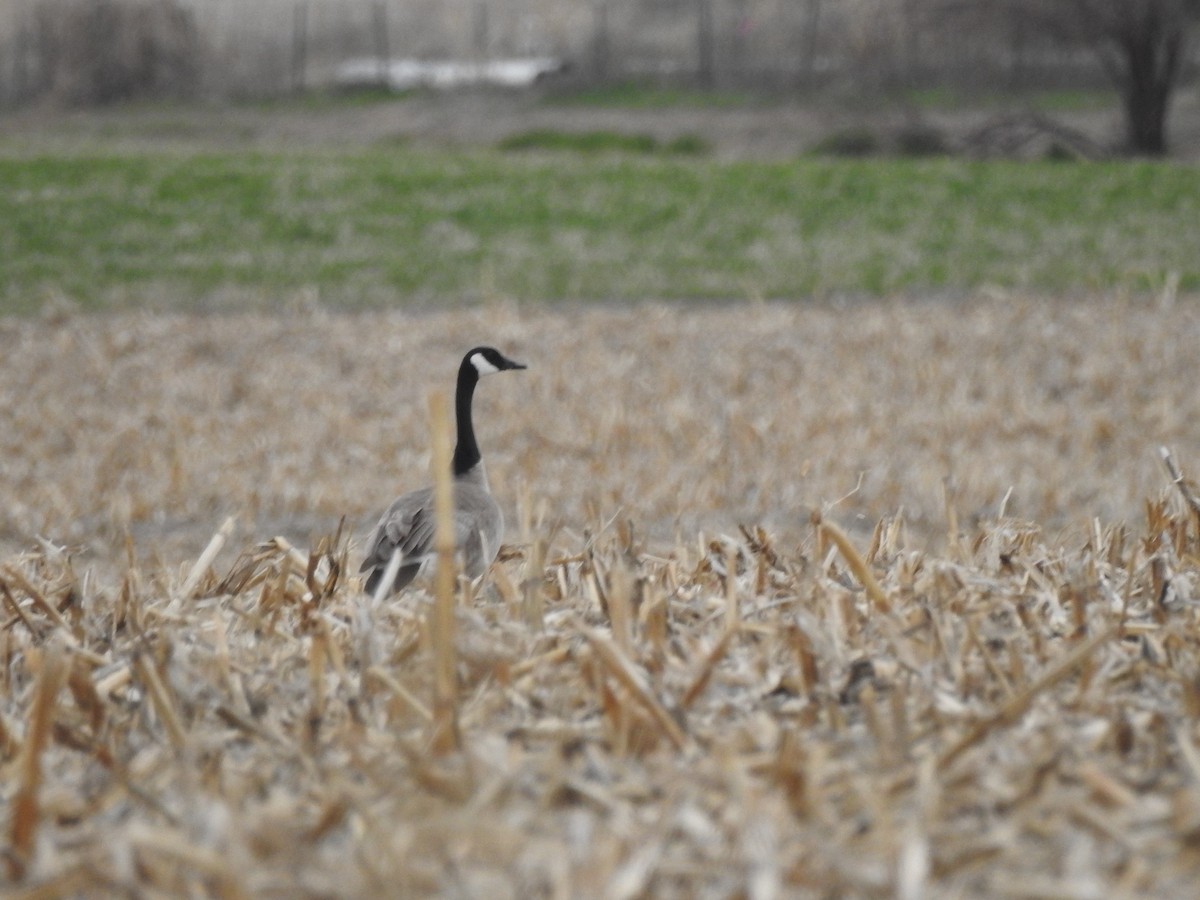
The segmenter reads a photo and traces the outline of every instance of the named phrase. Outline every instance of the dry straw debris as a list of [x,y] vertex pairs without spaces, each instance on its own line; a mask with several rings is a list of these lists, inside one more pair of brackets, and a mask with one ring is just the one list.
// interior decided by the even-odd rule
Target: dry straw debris
[[[945,306],[681,311],[666,309],[525,314],[508,307],[407,321],[298,314],[293,320],[130,318],[3,323],[5,442],[6,540],[19,545],[0,562],[0,873],[15,896],[120,895],[321,896],[973,896],[1064,897],[1187,896],[1200,873],[1200,597],[1200,515],[1192,481],[1196,399],[1155,378],[1181,364],[1198,326],[1190,309],[1106,302],[1083,308],[995,300],[953,310]],[[483,585],[459,585],[448,696],[431,582],[378,605],[357,584],[354,531],[395,488],[422,480],[424,391],[450,370],[466,332],[484,327],[498,345],[545,348],[541,381],[480,397],[479,424],[494,483],[516,501],[509,544]],[[256,542],[243,529],[325,519],[328,531]],[[1011,512],[1022,504],[1041,514],[1057,500],[1059,533]],[[1038,461],[1037,471],[992,495],[1022,453]],[[423,435],[395,460],[397,422]],[[457,724],[454,744],[438,741],[446,702]],[[775,498],[780,519],[749,515]]]

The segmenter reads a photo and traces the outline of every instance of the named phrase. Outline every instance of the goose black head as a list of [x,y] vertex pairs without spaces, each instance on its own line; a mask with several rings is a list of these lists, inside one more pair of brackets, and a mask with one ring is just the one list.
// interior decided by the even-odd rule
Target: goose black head
[[480,346],[469,351],[464,358],[464,365],[469,363],[479,376],[494,374],[500,371],[526,369],[525,365],[514,361],[506,357],[493,347],[487,346]]

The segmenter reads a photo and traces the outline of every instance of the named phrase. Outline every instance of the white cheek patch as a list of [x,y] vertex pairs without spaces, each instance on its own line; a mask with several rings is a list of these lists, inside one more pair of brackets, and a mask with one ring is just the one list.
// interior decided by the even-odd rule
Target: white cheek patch
[[487,360],[487,358],[481,353],[476,353],[471,356],[470,361],[477,371],[480,376],[488,375],[496,373],[501,370]]

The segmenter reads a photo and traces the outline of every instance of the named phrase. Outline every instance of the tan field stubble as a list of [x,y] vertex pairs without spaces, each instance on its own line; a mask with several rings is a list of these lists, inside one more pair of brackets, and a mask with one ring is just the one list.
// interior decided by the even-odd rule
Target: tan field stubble
[[[0,766],[11,789],[0,797],[0,853],[5,873],[28,897],[106,891],[234,896],[484,894],[491,896],[1182,896],[1197,875],[1200,546],[1191,482],[1172,483],[1156,447],[1170,444],[1185,476],[1197,469],[1197,398],[1189,377],[1200,320],[1190,302],[985,297],[962,305],[936,302],[561,309],[507,305],[437,314],[62,318],[1,323],[5,559],[0,565]],[[397,490],[428,482],[428,391],[447,388],[463,346],[489,341],[531,365],[527,373],[480,389],[475,416],[494,491],[508,508],[509,544],[484,585],[462,587],[455,612],[452,684],[448,684],[429,582],[376,607],[357,588],[354,538]],[[437,704],[453,703],[457,739],[435,747]]]

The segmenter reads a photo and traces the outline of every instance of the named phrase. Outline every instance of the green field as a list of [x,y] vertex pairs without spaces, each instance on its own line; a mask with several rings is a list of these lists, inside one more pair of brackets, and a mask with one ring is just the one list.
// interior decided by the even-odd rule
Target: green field
[[989,285],[1055,293],[1114,289],[1153,290],[1177,276],[1183,290],[1200,289],[1200,172],[1182,165],[1139,163],[982,163],[957,160],[831,160],[807,158],[785,163],[728,162],[666,154],[478,151],[437,153],[400,149],[352,152],[11,158],[0,160],[0,294],[3,311],[29,311],[62,296],[84,308],[266,306],[301,290],[337,307],[385,306],[398,300],[433,304],[498,296],[544,301],[783,297],[972,291]]

